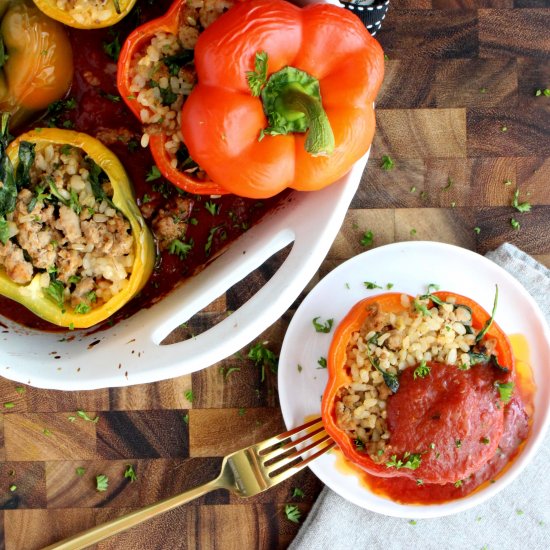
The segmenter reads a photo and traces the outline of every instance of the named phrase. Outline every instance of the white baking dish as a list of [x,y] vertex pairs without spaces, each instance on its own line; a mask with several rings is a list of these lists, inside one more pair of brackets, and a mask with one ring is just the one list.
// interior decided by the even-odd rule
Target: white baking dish
[[[9,379],[43,388],[70,390],[83,390],[151,382],[174,377],[200,370],[234,353],[254,339],[285,312],[316,272],[334,240],[361,179],[368,153],[344,178],[323,190],[310,193],[292,192],[285,202],[232,244],[227,251],[196,276],[188,280],[159,303],[106,330],[90,334],[88,330],[53,334],[24,329],[0,316],[0,320],[7,328],[0,328],[0,374]],[[206,306],[280,250],[292,242],[292,248],[285,261],[271,279],[245,304],[217,325],[196,337],[179,343],[161,346],[160,342],[175,328]]]
[[[368,152],[344,178],[321,191],[309,193],[291,193],[285,202],[232,244],[227,251],[196,276],[188,280],[159,303],[108,329],[100,332],[80,331],[53,334],[24,329],[0,316],[0,320],[6,328],[0,326],[0,375],[19,382],[43,388],[70,390],[80,390],[129,385],[157,381],[191,373],[213,364],[234,353],[250,342],[283,314],[314,275],[332,244],[359,184],[368,156]],[[217,325],[198,336],[180,343],[160,346],[161,341],[174,329],[221,295],[272,256],[291,242],[293,247],[287,258],[274,276],[245,304]]]

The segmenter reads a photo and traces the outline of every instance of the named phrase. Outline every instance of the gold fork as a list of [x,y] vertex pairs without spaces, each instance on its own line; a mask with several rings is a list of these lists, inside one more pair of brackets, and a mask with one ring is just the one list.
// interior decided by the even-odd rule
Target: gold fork
[[241,497],[250,497],[267,490],[293,475],[315,459],[336,445],[325,431],[321,419],[317,418],[298,427],[233,453],[224,458],[219,476],[215,479],[197,487],[89,529],[50,546],[42,550],[80,550],[126,530],[144,521],[177,507],[216,489],[224,488]]

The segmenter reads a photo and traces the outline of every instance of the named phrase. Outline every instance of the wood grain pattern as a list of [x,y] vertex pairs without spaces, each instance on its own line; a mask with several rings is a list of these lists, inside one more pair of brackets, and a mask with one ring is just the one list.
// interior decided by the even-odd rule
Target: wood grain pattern
[[[0,379],[0,550],[35,550],[78,531],[215,478],[225,454],[283,430],[277,387],[277,374],[258,365],[247,356],[252,345],[261,342],[277,356],[295,308],[316,282],[345,260],[372,248],[398,241],[432,240],[456,244],[483,254],[508,240],[550,267],[550,98],[534,93],[550,86],[550,5],[547,0],[394,0],[378,37],[387,54],[386,75],[377,103],[377,132],[366,171],[340,231],[321,266],[295,303],[281,318],[238,353],[202,371],[159,383],[85,392],[44,391]],[[244,500],[220,490],[96,546],[98,550],[272,549],[286,548],[300,527],[285,518],[285,504],[297,505],[305,518],[323,484],[307,469],[266,493]],[[199,334],[237,309],[271,278],[289,253],[289,246],[168,336],[166,345]],[[533,205],[532,212],[520,213],[511,206],[515,190]],[[106,492],[96,491],[96,475],[105,474],[110,479]],[[395,164],[392,170],[381,169],[382,157],[388,154]],[[138,478],[133,483],[123,475],[130,464]],[[86,411],[96,423],[77,417],[77,410]],[[372,244],[360,242],[367,231],[372,233]],[[522,225],[519,230],[512,228],[512,217]],[[368,276],[376,280],[376,266]],[[295,496],[295,487],[305,495]]]

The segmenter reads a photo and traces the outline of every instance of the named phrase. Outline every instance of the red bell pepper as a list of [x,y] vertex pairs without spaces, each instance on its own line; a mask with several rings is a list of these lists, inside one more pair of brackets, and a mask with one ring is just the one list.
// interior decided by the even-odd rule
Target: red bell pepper
[[[352,334],[360,330],[368,316],[373,313],[369,306],[376,303],[381,311],[399,313],[408,310],[410,306],[403,306],[400,293],[388,293],[364,299],[356,304],[337,327],[332,340],[327,359],[327,364],[329,379],[322,399],[322,416],[326,431],[338,445],[346,458],[370,474],[382,477],[392,477],[410,475],[411,472],[385,466],[385,461],[377,463],[365,452],[358,450],[352,438],[337,423],[335,412],[335,405],[341,389],[347,387],[351,382],[352,378],[346,367],[347,350]],[[483,338],[489,337],[497,341],[493,353],[500,364],[508,369],[507,373],[499,372],[499,381],[504,382],[513,381],[515,376],[515,362],[512,348],[508,337],[495,322],[491,322],[490,326]],[[472,312],[472,328],[476,331],[481,331],[492,317],[478,304],[469,298],[450,292],[436,292],[431,295],[443,301],[454,297],[455,303],[469,307]]]
[[215,182],[237,195],[255,198],[270,197],[289,187],[300,190],[316,190],[332,183],[345,174],[370,147],[375,127],[373,104],[383,76],[383,52],[377,41],[371,36],[358,18],[350,12],[329,4],[313,4],[300,8],[283,0],[251,0],[236,5],[204,31],[197,41],[195,55],[198,83],[184,105],[182,113],[182,133],[190,154]]

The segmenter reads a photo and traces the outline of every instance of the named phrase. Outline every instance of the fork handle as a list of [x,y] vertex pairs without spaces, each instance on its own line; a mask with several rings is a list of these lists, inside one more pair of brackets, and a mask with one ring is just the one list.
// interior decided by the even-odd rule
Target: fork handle
[[82,550],[109,537],[122,532],[146,520],[150,519],[175,508],[199,497],[213,490],[221,488],[228,488],[221,475],[219,477],[198,487],[194,488],[172,497],[163,500],[136,511],[127,514],[91,528],[61,541],[45,547],[43,550]]

